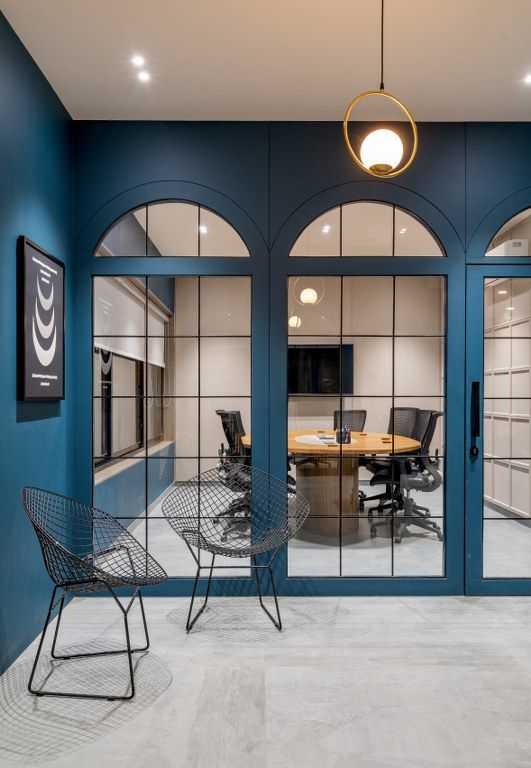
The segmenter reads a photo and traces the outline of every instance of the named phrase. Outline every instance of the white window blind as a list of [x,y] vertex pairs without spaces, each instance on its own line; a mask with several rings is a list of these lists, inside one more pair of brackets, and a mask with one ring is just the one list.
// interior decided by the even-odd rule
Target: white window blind
[[[141,291],[128,281],[112,278],[98,278],[95,282],[94,313],[94,334],[98,346],[103,349],[136,360],[146,362],[145,316],[145,299]],[[164,348],[164,326],[167,319],[154,303],[148,299],[148,321],[149,333],[157,337],[149,339],[148,362],[161,367],[165,367]]]

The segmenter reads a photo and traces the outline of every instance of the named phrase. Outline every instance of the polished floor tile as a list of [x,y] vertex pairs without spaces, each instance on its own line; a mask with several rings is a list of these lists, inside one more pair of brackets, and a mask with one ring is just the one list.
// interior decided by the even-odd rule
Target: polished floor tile
[[[61,768],[249,768],[518,768],[531,766],[531,729],[527,718],[531,705],[531,653],[529,641],[531,598],[440,597],[281,598],[284,632],[276,632],[254,598],[214,598],[189,636],[184,630],[188,602],[184,599],[154,598],[145,600],[152,643],[150,652],[137,657],[137,695],[130,703],[34,698],[25,690],[35,644],[0,678],[0,765],[9,768],[22,765]],[[89,648],[118,647],[123,629],[115,604],[107,598],[75,599],[66,610],[61,634],[68,646]],[[39,679],[59,687],[124,690],[128,679],[124,657],[114,657],[50,664],[46,657],[39,668]],[[138,613],[132,624],[134,642],[143,639]]]

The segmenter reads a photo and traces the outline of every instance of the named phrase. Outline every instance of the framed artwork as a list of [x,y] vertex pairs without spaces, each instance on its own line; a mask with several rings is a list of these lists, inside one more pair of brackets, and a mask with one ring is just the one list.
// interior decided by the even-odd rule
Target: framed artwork
[[21,235],[18,239],[18,248],[19,356],[18,376],[19,380],[19,399],[27,401],[34,400],[53,400],[64,399],[65,394],[64,371],[64,264],[49,254],[25,237]]

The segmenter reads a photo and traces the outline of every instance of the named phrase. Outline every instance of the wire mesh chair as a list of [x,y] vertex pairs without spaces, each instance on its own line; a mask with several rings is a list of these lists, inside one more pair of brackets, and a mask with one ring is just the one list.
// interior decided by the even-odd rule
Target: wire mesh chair
[[[149,637],[140,587],[161,583],[167,579],[165,571],[146,551],[136,539],[112,517],[101,510],[53,492],[33,487],[24,487],[21,492],[21,500],[38,537],[47,571],[55,584],[27,689],[35,695],[114,700],[132,699],[135,693],[132,654],[149,649]],[[127,653],[130,679],[130,693],[124,696],[59,692],[32,688],[33,680],[52,612],[58,604],[59,610],[51,651],[52,659],[64,659]],[[62,655],[55,652],[66,593],[80,595],[105,589],[109,591],[123,614],[126,643],[126,649]],[[131,648],[128,614],[137,596],[139,600],[146,644],[138,648]],[[116,595],[116,588],[133,588],[133,594],[125,608]],[[56,600],[57,591],[61,591],[61,596]]]
[[[226,459],[222,458],[216,469],[211,469],[187,481],[179,483],[162,503],[162,511],[174,531],[184,540],[198,566],[185,629],[190,631],[207,605],[214,568],[248,568],[248,565],[232,566],[215,565],[216,556],[235,558],[250,558],[250,567],[255,577],[260,605],[278,630],[283,629],[272,568],[272,564],[280,549],[301,528],[309,513],[309,503],[287,483],[250,466],[234,466]],[[259,570],[267,570],[276,609],[276,619],[264,604],[259,574]],[[201,570],[209,570],[204,603],[192,620],[192,613]],[[213,555],[209,565],[201,565],[200,550]]]

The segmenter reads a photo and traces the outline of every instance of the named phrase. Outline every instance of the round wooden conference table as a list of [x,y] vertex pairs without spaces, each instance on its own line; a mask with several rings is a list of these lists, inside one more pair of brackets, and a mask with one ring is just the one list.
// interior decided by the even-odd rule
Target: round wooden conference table
[[[342,517],[341,527],[342,537],[357,533],[359,526],[359,458],[383,457],[393,454],[413,454],[421,448],[418,441],[398,435],[364,432],[352,432],[350,444],[338,444],[335,440],[335,430],[324,430],[308,429],[304,430],[289,430],[288,435],[288,453],[295,457],[297,489],[310,503],[310,514],[320,517],[309,517],[300,534],[300,538],[323,537],[337,539],[339,527],[338,517]],[[245,448],[251,449],[251,434],[242,437],[242,443]],[[375,494],[380,490],[375,487]]]

